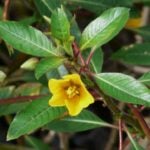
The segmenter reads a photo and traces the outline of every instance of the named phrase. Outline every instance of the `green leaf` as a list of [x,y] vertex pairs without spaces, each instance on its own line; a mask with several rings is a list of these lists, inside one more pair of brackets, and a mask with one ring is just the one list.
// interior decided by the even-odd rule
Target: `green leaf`
[[41,140],[37,138],[30,136],[26,136],[25,139],[35,150],[50,150],[50,149],[49,145],[45,143]]
[[138,28],[133,28],[132,30],[132,28],[128,30],[131,30],[137,33],[143,37],[144,39],[144,40],[148,42],[150,38],[150,26],[145,26]]
[[81,50],[83,50],[87,48],[95,47],[95,48],[104,44],[111,40],[113,37],[117,35],[124,26],[128,19],[129,15],[129,9],[121,7],[117,7],[105,11],[102,15],[97,18],[88,25],[83,32],[81,37],[80,46]]
[[54,57],[47,57],[49,58],[45,58],[40,61],[37,65],[35,71],[35,75],[38,80],[44,73],[45,73],[52,70],[53,69],[57,68],[58,67],[63,64],[63,63],[65,59],[64,58]]
[[112,55],[112,59],[116,59],[124,62],[129,64],[144,65],[150,65],[150,43],[143,43],[141,44],[136,44],[124,47],[119,50],[119,51]]
[[74,132],[83,131],[95,128],[101,127],[105,127],[109,126],[109,124],[105,122],[101,119],[96,116],[96,115],[89,111],[85,110],[83,110],[78,116],[72,117],[66,117],[62,119],[58,120],[55,120],[49,123],[46,127],[47,128],[51,130],[53,130],[61,132]]
[[92,67],[95,73],[100,73],[102,69],[103,61],[103,52],[101,48],[98,48],[94,53],[94,54],[90,62],[91,62]]
[[95,79],[98,85],[104,93],[120,101],[127,102],[127,103],[140,104],[148,106],[150,106],[150,93],[149,89],[137,80],[130,76],[124,74],[118,73],[103,73],[95,75]]
[[62,115],[66,111],[64,108],[60,107],[50,107],[48,104],[49,97],[42,97],[44,98],[40,98],[37,100],[33,101],[24,109],[16,115],[11,124],[9,128],[7,136],[7,140],[10,140],[15,139],[21,136],[21,135],[28,134],[32,132],[38,128],[41,127],[51,121],[57,118]]
[[[15,113],[23,109],[27,104],[28,103],[20,103],[16,104],[11,104],[5,105],[7,104],[3,105],[0,105],[0,116],[11,114]],[[15,86],[14,88],[14,86],[10,86],[6,87],[0,88],[0,99],[3,99],[11,97],[14,91]]]
[[22,52],[28,54],[35,56],[56,56],[57,54],[58,53],[54,52],[54,48],[52,45],[52,44],[45,35],[40,32],[40,31],[28,26],[26,26],[20,23],[15,22],[11,22],[7,21],[8,22],[0,22],[0,37],[6,41],[9,44],[13,47]]
[[64,41],[68,41],[70,36],[70,24],[67,17],[65,12],[62,7],[60,8],[58,8],[57,11],[56,10],[53,14],[52,12],[51,21],[51,31],[53,36],[58,39]]
[[132,146],[130,150],[144,150],[144,148],[139,145],[133,138],[129,131],[127,129],[126,132],[132,144]]
[[61,0],[39,0],[41,1],[37,0],[34,0],[34,2],[38,10],[42,16],[45,16],[50,17],[50,15],[58,6],[59,8],[61,4]]
[[150,72],[148,72],[144,74],[139,78],[139,81],[143,83],[143,84],[150,85]]

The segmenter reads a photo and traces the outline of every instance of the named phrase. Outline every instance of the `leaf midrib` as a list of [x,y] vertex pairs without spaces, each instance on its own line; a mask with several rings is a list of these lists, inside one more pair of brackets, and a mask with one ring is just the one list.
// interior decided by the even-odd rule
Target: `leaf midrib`
[[96,125],[102,126],[106,126],[107,124],[108,123],[95,121],[90,120],[76,119],[66,119],[68,118],[62,120],[66,121],[71,122],[84,123]]
[[22,36],[19,36],[13,32],[12,32],[9,30],[8,30],[0,25],[0,28],[11,34],[12,36],[16,36],[16,38],[23,40],[21,41],[26,41],[31,44],[39,48],[40,49],[41,49],[47,52],[56,56],[58,56],[54,53],[53,53],[47,49],[44,48],[40,46],[29,40],[22,38]]
[[[110,82],[106,80],[102,79],[104,78],[97,77],[98,79],[103,81],[104,82],[117,89],[120,91],[125,93],[130,96],[131,96],[135,97],[133,98],[142,99],[140,98],[135,95],[128,93],[128,91],[126,91],[123,89],[121,89],[117,86],[116,86]],[[147,102],[147,100],[143,99],[141,100],[146,100],[143,102]]]
[[[35,120],[44,114],[49,110],[49,106],[47,109],[43,108],[45,110],[43,111],[42,111],[34,116],[29,118],[24,124],[24,125],[19,128],[16,129],[18,130],[16,130],[14,135],[15,135],[17,135],[18,138],[18,136],[19,131],[23,129],[25,127],[30,125],[31,124],[33,123],[31,122]],[[8,135],[9,139],[12,139],[9,137],[12,137]],[[35,129],[30,129],[32,130],[28,131],[29,132]],[[42,124],[42,125],[47,124],[45,123],[43,124],[43,121]],[[49,119],[48,121],[50,121]],[[25,133],[24,131],[23,133]],[[14,137],[16,136],[14,136],[12,136]],[[53,119],[52,118],[52,120],[53,120]],[[38,128],[38,127],[37,126],[37,128]]]
[[[96,37],[100,35],[98,34],[102,32],[108,28],[109,28],[109,26],[113,25],[110,23],[114,22],[115,19],[116,22],[116,19],[117,21],[120,16],[119,14],[116,18],[110,22],[109,23],[104,29],[103,27],[103,31],[102,30],[98,32],[97,33],[97,34],[93,36],[94,37],[89,39],[91,40],[89,40],[84,44],[82,45],[81,50],[85,49],[86,45],[88,45],[88,44],[92,42],[90,41],[92,41],[96,38],[98,38]],[[101,17],[100,15],[99,19]],[[83,33],[84,33],[84,32],[83,31]],[[83,34],[82,35],[83,37]],[[89,37],[88,36],[88,38],[89,38]]]

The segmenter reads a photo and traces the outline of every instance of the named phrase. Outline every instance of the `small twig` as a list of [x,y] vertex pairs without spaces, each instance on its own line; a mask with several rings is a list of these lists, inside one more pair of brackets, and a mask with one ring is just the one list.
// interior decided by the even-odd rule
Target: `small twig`
[[95,51],[95,47],[94,49],[92,49],[86,61],[86,66],[89,66],[91,59]]
[[128,106],[132,111],[135,116],[139,122],[139,123],[141,126],[143,130],[143,131],[147,137],[149,140],[150,138],[150,129],[144,119],[142,115],[138,110],[138,109],[133,106],[134,105],[128,104]]
[[86,64],[82,56],[79,48],[75,42],[73,42],[72,47],[73,45],[74,55],[76,59],[78,56],[81,62],[82,66],[86,66]]
[[47,95],[35,95],[33,96],[20,96],[13,98],[0,99],[0,105],[11,104],[15,103],[19,103],[28,101],[35,100],[38,98],[45,96]]
[[5,0],[4,5],[3,16],[3,20],[7,20],[8,18],[8,12],[10,4],[10,0]]
[[119,149],[117,150],[123,150],[123,145],[122,132],[122,119],[119,119]]

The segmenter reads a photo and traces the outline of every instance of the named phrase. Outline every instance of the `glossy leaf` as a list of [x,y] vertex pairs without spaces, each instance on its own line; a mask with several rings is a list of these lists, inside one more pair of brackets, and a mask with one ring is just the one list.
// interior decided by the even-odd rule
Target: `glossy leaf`
[[117,7],[105,11],[102,15],[97,18],[88,25],[83,32],[81,37],[80,46],[81,50],[83,50],[87,48],[95,47],[95,48],[104,44],[111,40],[113,37],[117,35],[124,26],[127,20],[128,20],[129,14],[129,9],[121,7]]
[[150,72],[148,72],[144,74],[139,78],[139,81],[143,83],[143,84],[150,85]]
[[51,21],[51,29],[52,35],[56,38],[60,40],[65,41],[69,40],[70,34],[70,24],[68,20],[67,16],[63,8],[61,7],[62,8],[58,8],[57,11],[56,10],[53,14],[52,12]]
[[140,44],[136,44],[128,46],[122,48],[117,52],[114,54],[113,54],[112,58],[115,59],[122,61],[129,64],[144,65],[150,65],[150,43],[144,43]]
[[66,111],[64,108],[60,107],[50,107],[48,104],[49,97],[43,97],[45,98],[40,98],[37,100],[33,101],[24,109],[16,115],[9,128],[7,136],[7,140],[10,140],[15,139],[21,136],[21,135],[28,134],[32,132],[38,128],[41,127],[51,121],[57,118],[62,115]]
[[58,7],[60,7],[61,3],[61,1],[59,0],[39,0],[41,1],[37,0],[34,0],[34,2],[38,10],[42,16],[45,16],[50,17],[51,13]]
[[52,45],[52,44],[44,34],[38,30],[28,26],[26,26],[20,23],[15,22],[11,22],[7,21],[9,22],[0,22],[0,37],[3,39],[14,48],[21,52],[35,56],[45,56],[45,57],[49,56],[53,56],[57,55],[55,51],[54,53],[54,48]]
[[49,123],[49,124],[45,127],[51,130],[53,130],[63,132],[75,132],[87,130],[100,127],[105,127],[109,126],[109,124],[105,122],[101,119],[96,116],[96,115],[89,111],[85,110],[83,110],[78,116],[72,117],[66,117],[60,120],[55,120]]
[[95,79],[99,87],[100,87],[103,92],[112,97],[120,101],[126,102],[128,103],[139,104],[147,106],[150,106],[150,92],[148,88],[142,84],[137,80],[130,76],[124,74],[118,73],[103,73],[95,75]]
[[49,58],[45,58],[40,61],[37,65],[35,71],[35,75],[38,80],[43,74],[44,74],[49,71],[51,71],[51,70],[56,68],[63,64],[64,60],[64,58],[54,57],[47,57]]

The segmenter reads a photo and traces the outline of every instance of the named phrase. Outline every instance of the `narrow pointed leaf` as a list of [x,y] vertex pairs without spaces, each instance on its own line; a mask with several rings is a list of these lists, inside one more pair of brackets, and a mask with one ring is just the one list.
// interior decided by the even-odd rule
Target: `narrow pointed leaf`
[[100,46],[106,43],[112,39],[113,37],[117,35],[124,26],[128,19],[129,15],[129,9],[121,7],[117,7],[105,11],[102,15],[97,18],[88,25],[83,32],[81,37],[80,46],[81,50],[83,50],[87,48],[96,47]]
[[143,65],[150,65],[150,43],[143,43],[141,44],[135,44],[127,46],[126,46],[122,48],[117,52],[113,54],[112,58],[118,60],[119,60],[126,63],[130,64]]
[[31,102],[26,108],[16,115],[9,128],[7,136],[7,140],[10,140],[15,139],[21,136],[21,135],[28,134],[32,132],[40,127],[41,127],[51,121],[57,118],[63,114],[66,110],[64,108],[60,107],[50,107],[48,104],[49,97],[43,97],[45,98],[40,98],[37,100]]
[[104,92],[105,93],[110,96],[120,101],[126,102],[128,103],[139,104],[147,106],[150,106],[150,90],[145,86],[137,80],[130,76],[124,74],[118,73],[103,73],[95,75],[95,79],[98,85]]
[[24,25],[20,23],[15,22],[11,22],[7,21],[9,22],[0,22],[0,37],[4,40],[14,48],[21,52],[35,56],[53,56],[57,55],[55,51],[54,53],[54,48],[48,38],[38,30],[34,28],[27,26]]
[[46,127],[46,128],[57,131],[64,132],[75,132],[87,130],[100,127],[105,127],[109,126],[109,124],[105,122],[101,119],[91,112],[86,110],[83,110],[78,116],[72,117],[66,117],[60,120],[55,120],[49,123]]
[[56,68],[63,64],[64,60],[63,58],[55,57],[47,57],[49,58],[45,58],[40,61],[37,65],[35,71],[35,75],[38,80],[43,74],[44,74],[49,71],[51,71],[51,70]]

